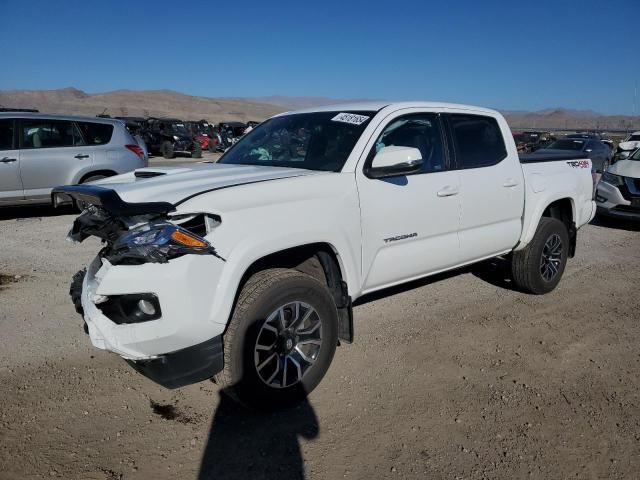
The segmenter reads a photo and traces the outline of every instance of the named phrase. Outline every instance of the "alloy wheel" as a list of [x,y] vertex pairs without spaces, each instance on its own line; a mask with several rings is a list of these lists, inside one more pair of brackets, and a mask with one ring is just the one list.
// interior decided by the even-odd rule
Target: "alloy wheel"
[[264,322],[258,334],[254,349],[254,364],[259,377],[267,385],[274,388],[281,388],[290,387],[301,381],[317,359],[322,345],[322,322],[316,310],[306,302],[294,301],[281,306],[271,313]]
[[552,234],[547,240],[544,245],[542,252],[540,264],[540,273],[545,281],[550,282],[558,275],[562,261],[562,254],[563,246],[561,238],[558,234]]

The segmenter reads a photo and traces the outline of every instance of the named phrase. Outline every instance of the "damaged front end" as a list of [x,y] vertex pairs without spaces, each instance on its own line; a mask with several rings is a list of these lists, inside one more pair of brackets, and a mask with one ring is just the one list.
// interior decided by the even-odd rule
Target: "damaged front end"
[[175,208],[172,204],[165,202],[125,203],[113,189],[91,185],[74,185],[55,188],[52,193],[52,199],[55,206],[72,203],[85,206],[84,211],[76,219],[67,237],[74,242],[81,242],[90,236],[99,237],[105,244],[99,255],[113,265],[134,265],[146,263],[163,263],[186,254],[212,255],[224,260],[217,253],[215,249],[204,237],[221,222],[219,217],[205,213],[187,214],[175,214]]
[[83,206],[83,211],[75,220],[67,238],[80,243],[90,236],[102,239],[103,248],[87,267],[73,277],[70,294],[76,310],[83,317],[85,331],[95,347],[116,353],[142,374],[168,388],[174,388],[210,378],[223,368],[222,339],[222,325],[204,320],[209,314],[210,280],[219,276],[224,265],[223,260],[205,237],[221,223],[220,218],[208,213],[178,213],[173,205],[165,202],[125,203],[115,190],[93,185],[75,185],[55,188],[52,193],[54,205],[73,203]]

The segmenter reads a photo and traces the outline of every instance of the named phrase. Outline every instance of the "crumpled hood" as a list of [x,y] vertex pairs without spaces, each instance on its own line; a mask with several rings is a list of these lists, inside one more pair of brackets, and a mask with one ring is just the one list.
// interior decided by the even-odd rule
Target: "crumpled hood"
[[111,177],[91,183],[115,190],[123,201],[132,203],[143,202],[168,202],[174,204],[204,192],[235,186],[284,178],[325,173],[301,169],[278,167],[200,163],[195,165],[170,167],[149,167],[140,169],[124,174]]
[[627,141],[625,142],[620,142],[618,146],[620,149],[625,150],[636,150],[634,149],[640,148],[640,141]]
[[640,178],[640,161],[636,160],[620,160],[616,162],[616,163],[609,167],[607,171],[616,175],[627,177],[636,178]]

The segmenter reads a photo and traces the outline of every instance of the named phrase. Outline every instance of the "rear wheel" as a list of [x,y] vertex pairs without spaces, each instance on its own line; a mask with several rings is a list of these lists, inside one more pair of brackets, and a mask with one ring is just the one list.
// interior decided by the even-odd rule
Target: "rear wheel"
[[233,396],[242,402],[257,408],[268,409],[283,407],[302,399],[315,388],[324,376],[333,358],[337,342],[337,309],[328,289],[311,276],[294,270],[282,269],[268,269],[253,275],[243,287],[224,337],[224,368],[214,379]]
[[542,217],[535,234],[530,244],[522,250],[517,251],[513,253],[511,266],[513,279],[516,285],[524,291],[535,294],[543,294],[552,291],[560,281],[566,265],[569,251],[569,236],[565,224],[556,218]]
[[171,142],[167,141],[163,143],[162,148],[162,154],[164,158],[168,159],[172,159],[175,157],[174,148],[173,144]]

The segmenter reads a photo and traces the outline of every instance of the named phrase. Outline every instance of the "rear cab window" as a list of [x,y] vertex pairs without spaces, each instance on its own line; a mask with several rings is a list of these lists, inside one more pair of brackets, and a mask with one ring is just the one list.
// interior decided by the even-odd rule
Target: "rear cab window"
[[496,119],[488,116],[468,114],[447,114],[458,169],[464,169],[486,167],[498,164],[508,156],[502,133]]
[[103,145],[108,144],[111,140],[113,133],[114,127],[110,124],[87,122],[76,122],[81,132],[87,146]]

